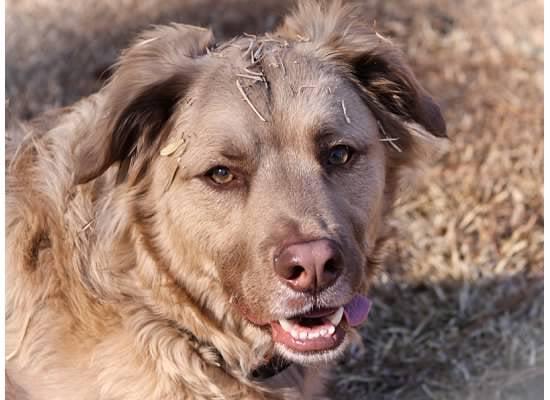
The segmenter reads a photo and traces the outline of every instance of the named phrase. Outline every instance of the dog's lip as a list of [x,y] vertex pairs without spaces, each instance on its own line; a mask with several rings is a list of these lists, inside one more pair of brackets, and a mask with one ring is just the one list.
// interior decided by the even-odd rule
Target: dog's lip
[[284,319],[310,318],[321,318],[332,314],[344,305],[338,306],[318,308],[314,308],[309,311],[305,312],[298,313],[292,314],[288,316],[285,316]]
[[304,318],[319,318],[328,316],[343,307],[345,317],[349,325],[353,327],[359,326],[366,321],[372,305],[371,299],[361,294],[355,294],[349,301],[344,304],[336,306],[317,308],[310,309],[306,311],[283,315],[273,320]]
[[272,316],[271,319],[267,320],[259,318],[252,313],[246,308],[238,305],[237,310],[242,315],[250,322],[255,325],[261,327],[268,327],[273,322],[279,321],[281,319],[311,318],[321,318],[332,314],[341,307],[346,306],[343,304],[341,305],[334,305],[326,307],[304,307],[299,311],[293,311]]
[[305,311],[289,313],[284,315],[280,315],[270,320],[261,320],[256,318],[245,309],[240,307],[241,314],[251,323],[259,327],[266,327],[273,326],[273,323],[283,320],[296,320],[301,318],[308,319],[334,319],[334,315],[338,311],[342,311],[347,323],[350,327],[355,327],[360,325],[366,321],[372,304],[370,299],[363,295],[356,294],[350,301],[342,305],[318,308],[310,308]]

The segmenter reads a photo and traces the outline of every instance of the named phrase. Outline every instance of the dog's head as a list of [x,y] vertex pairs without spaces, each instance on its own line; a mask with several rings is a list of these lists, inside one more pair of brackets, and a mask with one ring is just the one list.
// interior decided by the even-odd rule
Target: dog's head
[[370,31],[354,10],[336,3],[328,8],[305,2],[274,34],[258,37],[247,35],[213,48],[211,31],[179,25],[150,30],[125,52],[112,79],[106,89],[104,125],[100,137],[90,136],[79,145],[77,179],[80,183],[93,179],[116,163],[120,182],[133,187],[145,179],[157,229],[153,235],[170,244],[163,247],[171,269],[184,282],[191,270],[219,283],[240,315],[271,332],[276,348],[287,358],[304,363],[336,357],[346,345],[349,328],[365,320],[369,305],[364,295],[377,258],[386,215],[390,207],[400,174],[424,156],[424,150],[445,137],[445,124],[437,105],[419,84],[392,43]]

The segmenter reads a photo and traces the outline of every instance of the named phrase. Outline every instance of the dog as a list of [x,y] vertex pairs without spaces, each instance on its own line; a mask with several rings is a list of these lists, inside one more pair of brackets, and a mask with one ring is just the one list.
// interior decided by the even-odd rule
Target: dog
[[210,30],[182,24],[155,27],[143,33],[121,56],[110,79],[100,91],[69,107],[47,113],[20,128],[27,133],[15,152],[7,151],[6,371],[8,399],[294,399],[323,397],[323,376],[357,335],[353,329],[366,321],[370,307],[368,290],[389,235],[386,221],[403,180],[446,140],[446,127],[440,108],[418,81],[394,44],[369,28],[357,8],[337,2],[329,3],[301,2],[276,31],[259,36],[247,34],[217,45]]

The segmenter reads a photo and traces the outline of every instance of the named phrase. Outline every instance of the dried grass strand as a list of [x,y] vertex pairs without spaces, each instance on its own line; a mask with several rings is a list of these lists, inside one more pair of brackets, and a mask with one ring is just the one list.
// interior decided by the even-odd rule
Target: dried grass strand
[[249,79],[258,82],[262,82],[265,80],[260,77],[256,75],[252,75],[237,73],[236,76],[239,77],[246,79]]
[[173,172],[165,187],[163,193],[166,193],[170,188],[171,187],[180,168],[180,164],[179,163],[180,159],[178,158],[176,167],[175,167]]
[[318,87],[314,85],[303,85],[298,88],[298,92],[301,94],[303,90],[308,89],[313,89]]
[[244,99],[250,107],[262,122],[267,122],[266,120],[260,113],[256,108],[249,98],[246,94],[239,80],[237,78],[236,83],[236,85],[239,91]]
[[341,103],[341,104],[345,119],[348,124],[351,124],[351,121],[347,113],[347,111],[344,100],[342,98]]
[[396,151],[401,152],[402,152],[402,149],[395,143],[393,143],[399,139],[400,138],[393,138],[388,136],[383,126],[379,120],[377,120],[377,124],[381,132],[384,136],[384,138],[379,141],[384,141],[389,143]]
[[85,224],[79,231],[79,233],[83,233],[84,232],[88,229],[89,229],[92,224],[95,220],[95,218],[93,218]]

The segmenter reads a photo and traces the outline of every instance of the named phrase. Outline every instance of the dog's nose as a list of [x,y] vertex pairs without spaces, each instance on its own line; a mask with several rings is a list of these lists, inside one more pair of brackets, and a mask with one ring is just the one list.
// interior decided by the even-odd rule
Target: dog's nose
[[289,286],[298,291],[304,291],[312,292],[319,291],[331,285],[338,277],[341,273],[343,268],[343,257],[338,247],[332,240],[325,239],[295,244],[286,247],[275,259],[274,262],[275,273]]

